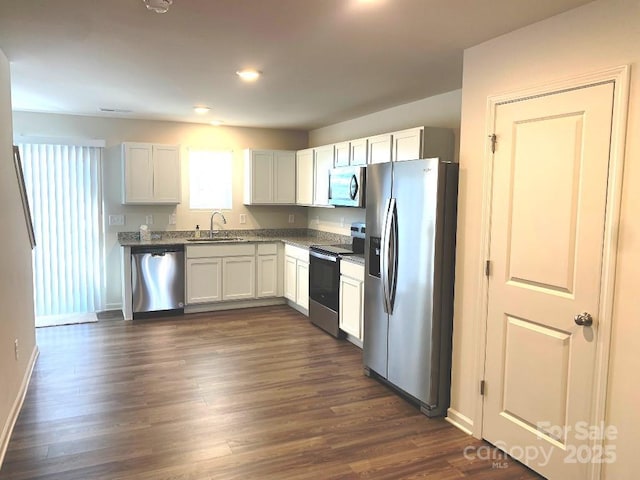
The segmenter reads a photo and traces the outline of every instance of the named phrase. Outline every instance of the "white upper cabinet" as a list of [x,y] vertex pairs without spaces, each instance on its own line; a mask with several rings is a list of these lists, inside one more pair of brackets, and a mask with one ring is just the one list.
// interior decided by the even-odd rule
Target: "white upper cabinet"
[[314,168],[314,156],[313,149],[307,149],[296,152],[296,203],[300,205],[311,205],[313,202]]
[[325,206],[329,205],[329,174],[334,165],[334,146],[332,145],[325,146],[314,148],[314,186],[313,203],[314,205]]
[[423,137],[424,127],[418,127],[416,128],[408,129],[392,133],[392,154],[391,161],[403,161],[423,158],[422,153]]
[[343,142],[334,145],[334,167],[350,166],[350,142]]
[[180,188],[181,174],[179,151],[179,147],[174,145],[158,145],[143,143],[123,143],[122,148],[123,190],[123,204],[175,204],[180,203],[181,192]]
[[368,142],[366,138],[362,138],[345,142],[338,143],[334,145],[334,167],[353,166],[365,166],[367,163],[367,146]]
[[255,204],[296,204],[296,156],[294,151],[270,150],[245,150],[245,180],[244,203],[248,205]]
[[368,145],[368,141],[365,137],[361,139],[353,140],[350,141],[350,165],[355,166],[365,166],[367,163]]
[[371,164],[391,162],[392,134],[383,134],[368,138],[367,163]]

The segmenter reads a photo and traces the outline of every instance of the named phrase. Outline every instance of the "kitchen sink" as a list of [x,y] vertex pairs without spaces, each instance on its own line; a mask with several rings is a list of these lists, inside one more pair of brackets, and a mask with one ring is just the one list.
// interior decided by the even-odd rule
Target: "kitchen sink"
[[203,238],[188,238],[187,241],[190,242],[210,243],[217,242],[232,242],[243,241],[244,239],[240,237],[216,237],[210,238],[207,237]]

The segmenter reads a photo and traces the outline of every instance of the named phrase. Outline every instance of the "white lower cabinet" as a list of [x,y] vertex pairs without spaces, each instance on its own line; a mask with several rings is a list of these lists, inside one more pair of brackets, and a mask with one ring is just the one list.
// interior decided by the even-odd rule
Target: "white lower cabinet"
[[295,302],[297,298],[297,262],[296,258],[285,255],[284,264],[284,297],[294,302]]
[[222,300],[222,291],[221,287],[222,279],[222,258],[193,258],[186,261],[186,304],[192,304],[217,302]]
[[186,292],[187,304],[197,304],[236,300],[253,299],[256,295],[256,248],[254,244],[231,245],[212,245],[190,245],[186,247]]
[[309,307],[309,263],[298,260],[297,262],[296,277],[296,303],[307,311]]
[[223,301],[243,300],[255,298],[255,283],[256,260],[255,256],[239,256],[237,257],[229,257],[223,258],[223,275],[222,286],[223,293],[222,297]]
[[309,253],[307,249],[285,244],[284,273],[284,293],[285,297],[302,309],[308,311],[309,305],[308,301],[309,295]]
[[342,261],[340,267],[341,272],[340,279],[339,318],[339,325],[340,329],[355,338],[357,341],[362,342],[364,335],[363,329],[364,291],[364,266],[350,262]]
[[259,244],[257,254],[257,279],[256,286],[257,290],[256,295],[258,298],[275,297],[279,295],[279,277],[278,244]]

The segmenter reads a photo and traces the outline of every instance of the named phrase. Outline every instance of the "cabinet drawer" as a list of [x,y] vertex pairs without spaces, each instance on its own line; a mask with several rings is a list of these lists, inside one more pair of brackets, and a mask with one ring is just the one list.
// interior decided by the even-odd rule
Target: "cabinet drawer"
[[257,245],[257,251],[258,255],[273,255],[277,254],[277,244],[273,243],[269,243],[265,244],[264,243],[260,243],[258,244]]
[[341,261],[340,266],[340,273],[346,276],[360,281],[364,281],[364,267],[365,266],[346,261]]
[[236,256],[248,256],[255,255],[255,244],[228,244],[226,245],[205,245],[187,246],[186,253],[187,258],[223,257]]
[[285,255],[305,262],[309,262],[309,253],[308,249],[293,246],[286,244],[285,247]]

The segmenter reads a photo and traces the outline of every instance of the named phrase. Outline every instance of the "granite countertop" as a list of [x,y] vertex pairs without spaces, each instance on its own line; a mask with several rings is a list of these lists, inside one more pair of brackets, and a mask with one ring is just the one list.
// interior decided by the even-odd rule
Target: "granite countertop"
[[189,238],[193,238],[193,232],[152,232],[152,239],[147,241],[141,241],[136,232],[126,232],[118,237],[120,245],[124,247],[130,247],[149,246],[153,247],[183,245],[208,245],[238,243],[270,243],[280,241],[284,243],[302,248],[308,248],[312,245],[328,245],[338,243],[350,243],[350,237],[322,232],[309,232],[305,230],[303,235],[295,235],[294,232],[284,230],[280,232],[275,231],[268,234],[257,234],[253,231],[227,231],[217,236],[222,237],[232,237],[227,240],[219,240],[211,242],[203,241],[189,241]]
[[363,254],[355,254],[351,255],[346,255],[341,257],[341,261],[346,262],[348,262],[360,265],[365,265],[365,259]]

